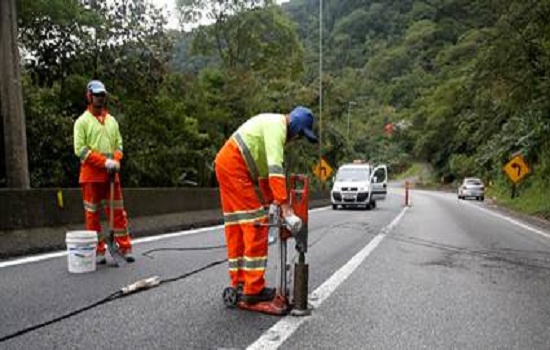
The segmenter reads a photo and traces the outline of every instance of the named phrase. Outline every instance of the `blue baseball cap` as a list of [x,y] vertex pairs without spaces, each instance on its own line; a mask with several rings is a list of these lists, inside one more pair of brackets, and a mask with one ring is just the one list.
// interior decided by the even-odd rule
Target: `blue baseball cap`
[[93,80],[89,82],[87,86],[87,90],[91,92],[93,94],[103,93],[107,93],[107,91],[104,84],[101,81],[97,80]]
[[311,110],[307,108],[302,106],[297,106],[290,114],[290,122],[289,129],[291,137],[297,135],[303,134],[307,138],[309,142],[313,143],[317,143],[318,139],[313,130],[313,126],[314,118]]

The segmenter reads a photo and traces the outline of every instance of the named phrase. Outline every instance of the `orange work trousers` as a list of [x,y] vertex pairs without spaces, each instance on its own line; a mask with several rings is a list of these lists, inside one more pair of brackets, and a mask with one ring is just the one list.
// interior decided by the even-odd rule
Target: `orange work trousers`
[[[81,183],[84,204],[85,218],[85,226],[87,230],[92,230],[98,232],[98,239],[97,254],[104,255],[106,250],[105,241],[105,237],[102,233],[102,229],[100,221],[100,210],[104,209],[107,221],[110,222],[110,182],[88,182],[86,183]],[[124,210],[121,187],[119,182],[115,182],[114,187],[114,239],[122,255],[131,253],[132,248],[130,236],[128,230],[128,222],[126,210]]]
[[232,286],[236,287],[239,283],[244,285],[243,293],[251,295],[260,293],[265,286],[265,273],[267,266],[268,244],[268,226],[255,227],[254,223],[258,222],[268,224],[267,212],[263,207],[255,191],[254,182],[238,147],[234,139],[229,139],[217,155],[215,162],[215,170],[220,189],[221,202],[224,219],[225,236],[228,250],[229,274]]

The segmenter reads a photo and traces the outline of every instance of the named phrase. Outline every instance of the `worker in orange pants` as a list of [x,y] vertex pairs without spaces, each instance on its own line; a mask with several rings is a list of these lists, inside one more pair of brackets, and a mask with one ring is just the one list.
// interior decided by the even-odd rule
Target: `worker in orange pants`
[[[232,286],[238,289],[243,288],[243,301],[252,304],[259,302],[272,300],[275,295],[275,289],[266,288],[265,275],[267,264],[268,242],[268,227],[261,225],[255,226],[255,223],[268,223],[268,217],[266,207],[273,203],[281,206],[282,214],[288,222],[301,220],[293,213],[288,200],[285,174],[283,170],[284,148],[286,144],[301,137],[306,137],[311,143],[318,142],[313,130],[314,115],[307,107],[297,107],[289,114],[261,114],[253,117],[246,122],[235,132],[218,153],[215,162],[216,175],[220,188],[221,201],[224,218],[225,234],[228,250],[229,272]],[[256,193],[255,184],[259,185],[260,195]]]
[[98,80],[92,80],[87,84],[86,97],[88,108],[74,123],[74,152],[80,159],[81,163],[79,181],[82,191],[84,205],[86,229],[96,231],[98,235],[98,242],[96,260],[97,264],[106,264],[105,253],[106,249],[104,237],[101,233],[100,216],[100,210],[104,208],[109,221],[110,189],[110,177],[114,175],[114,239],[120,253],[127,262],[134,262],[135,258],[131,255],[132,247],[128,227],[127,213],[124,209],[119,175],[120,167],[120,162],[123,157],[122,139],[117,121],[108,111],[106,107],[107,91],[103,83]]
[[[109,182],[87,182],[81,184],[85,213],[85,229],[98,232],[97,263],[102,264],[106,263],[105,255],[106,249],[105,239],[101,233],[102,229],[100,221],[100,213],[102,208],[109,222],[110,208],[110,186]],[[135,258],[131,255],[132,247],[130,237],[128,233],[128,223],[127,214],[124,208],[121,188],[119,182],[115,182],[114,191],[114,239],[119,251],[125,258],[129,262],[133,262]]]

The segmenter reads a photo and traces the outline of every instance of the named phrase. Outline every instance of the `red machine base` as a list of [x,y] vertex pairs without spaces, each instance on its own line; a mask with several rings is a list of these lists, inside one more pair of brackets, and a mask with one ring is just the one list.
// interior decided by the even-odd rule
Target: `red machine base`
[[276,295],[276,296],[272,301],[266,302],[261,302],[254,304],[249,304],[243,301],[239,301],[236,306],[241,309],[251,311],[263,313],[278,316],[283,316],[287,315],[290,311],[291,307],[288,302],[287,298],[280,295]]

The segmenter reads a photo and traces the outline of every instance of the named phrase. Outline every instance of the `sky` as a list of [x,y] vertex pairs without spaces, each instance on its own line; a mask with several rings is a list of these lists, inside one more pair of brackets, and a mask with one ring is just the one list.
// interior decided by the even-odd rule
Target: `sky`
[[[176,15],[175,14],[175,6],[176,0],[148,0],[149,2],[154,4],[158,7],[166,8],[169,14],[168,21],[168,28],[175,29],[177,29],[179,26],[178,20]],[[284,3],[290,1],[288,0],[277,0],[275,1],[279,4]],[[4,1],[5,0],[0,0],[0,1]]]

